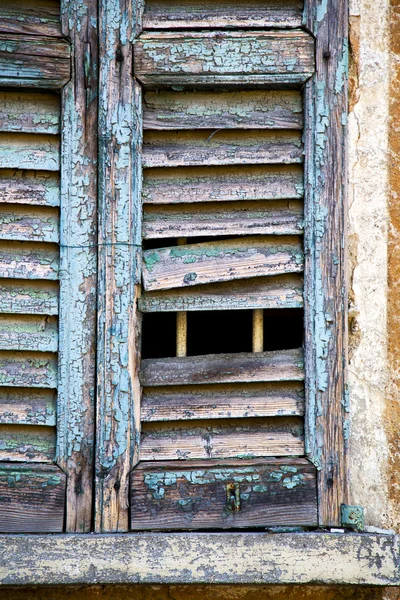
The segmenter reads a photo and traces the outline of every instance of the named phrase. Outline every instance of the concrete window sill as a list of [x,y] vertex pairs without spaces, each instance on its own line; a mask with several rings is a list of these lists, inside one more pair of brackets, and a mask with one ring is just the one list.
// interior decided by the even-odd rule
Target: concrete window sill
[[387,586],[400,584],[400,548],[398,535],[387,535],[344,533],[299,533],[281,534],[259,533],[198,533],[148,534],[69,535],[0,535],[0,585],[126,584],[130,583],[209,584],[345,584]]

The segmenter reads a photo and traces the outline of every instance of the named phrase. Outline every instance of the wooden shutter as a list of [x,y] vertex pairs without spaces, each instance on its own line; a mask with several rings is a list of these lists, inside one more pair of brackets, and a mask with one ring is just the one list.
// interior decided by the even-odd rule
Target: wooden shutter
[[94,300],[96,288],[96,251],[93,233],[96,190],[95,137],[88,141],[87,128],[94,129],[96,108],[91,96],[90,63],[96,50],[95,11],[89,24],[89,4],[51,0],[2,0],[0,9],[0,254],[0,530],[4,532],[52,532],[89,530],[91,517],[94,383]]

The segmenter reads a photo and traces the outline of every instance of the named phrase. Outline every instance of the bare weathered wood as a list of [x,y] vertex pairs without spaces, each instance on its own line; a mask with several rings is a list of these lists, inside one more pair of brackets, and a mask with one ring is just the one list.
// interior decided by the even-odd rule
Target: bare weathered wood
[[303,420],[296,417],[278,417],[261,419],[244,419],[200,422],[194,421],[187,422],[153,423],[143,423],[141,437],[141,460],[157,461],[183,459],[211,459],[234,458],[238,459],[277,456],[300,456],[304,454]]
[[59,239],[59,216],[57,208],[45,207],[37,207],[5,204],[0,206],[0,240],[33,241],[41,241],[58,243]]
[[188,245],[185,246],[148,250],[143,253],[143,281],[145,290],[159,290],[184,287],[193,285],[270,275],[298,272],[303,271],[303,258],[300,240],[296,236],[269,237],[250,237]]
[[127,531],[129,527],[128,511],[129,473],[138,458],[140,419],[140,389],[137,373],[140,356],[138,335],[139,321],[136,306],[140,277],[141,215],[141,181],[142,173],[140,156],[142,143],[141,104],[141,87],[133,80],[132,61],[136,3],[126,0],[100,0],[100,80],[99,121],[100,149],[99,158],[100,175],[99,182],[99,268],[98,345],[97,363],[98,375],[97,402],[96,497],[95,531]]
[[2,0],[0,7],[0,33],[9,33],[25,35],[33,35],[57,37],[61,37],[60,7],[59,0],[17,0]]
[[[7,132],[57,134],[60,132],[60,100],[59,96],[52,94],[24,92],[0,92],[0,132]],[[1,26],[1,12],[0,14],[0,28]]]
[[18,279],[45,279],[54,280],[58,279],[59,260],[58,257],[58,246],[51,244],[46,244],[15,242],[0,241],[0,277]]
[[60,264],[60,335],[57,414],[57,462],[67,475],[66,532],[88,532],[92,526],[93,512],[93,498],[96,356],[95,342],[96,338],[97,232],[97,159],[98,51],[97,1],[93,0],[61,0],[61,8],[63,32],[71,41],[73,55],[71,81],[62,91],[63,112],[62,117]]
[[[180,311],[176,313],[176,357],[185,357],[187,354],[187,311]],[[177,245],[180,246],[185,245],[187,241],[186,237],[179,237],[177,241]]]
[[[230,528],[290,525],[316,526],[317,520],[316,478],[315,467],[303,459],[277,459],[265,461],[256,460],[235,462],[231,461],[204,461],[187,464],[172,462],[164,464],[142,463],[135,468],[131,475],[131,529],[136,530],[224,529]],[[234,511],[227,501],[227,488],[231,483],[239,486],[240,510]]]
[[142,422],[226,418],[278,416],[302,416],[304,412],[304,386],[301,382],[279,383],[272,382],[266,383],[228,384],[173,386],[150,388],[144,388],[142,396],[141,413]]
[[4,387],[0,389],[0,424],[39,425],[56,426],[56,393],[54,390],[17,388],[6,388]]
[[263,309],[254,309],[253,312],[252,342],[252,348],[253,352],[263,352],[264,348],[264,313]]
[[14,133],[10,134],[4,133],[0,133],[0,168],[9,169],[35,169],[51,171],[58,171],[60,167],[59,155],[60,157],[59,137],[52,135],[20,134]]
[[154,386],[246,382],[291,381],[300,381],[304,380],[303,353],[301,349],[256,353],[221,354],[198,356],[181,358],[143,359],[141,363],[141,373],[140,377],[142,385],[147,387]]
[[0,386],[32,387],[33,388],[57,388],[57,359],[56,355],[49,353],[23,352],[12,352],[0,351]]
[[[398,586],[400,582],[400,547],[398,535],[380,534],[329,533],[325,532],[263,533],[222,532],[217,535],[210,533],[142,533],[126,535],[94,535],[76,536],[66,535],[48,536],[4,535],[0,537],[0,582],[9,585],[124,584],[241,584],[308,584],[350,585]],[[204,596],[204,585],[200,590]]]
[[143,238],[148,239],[205,236],[270,234],[275,235],[297,235],[303,233],[303,206],[301,202],[294,200],[290,201],[271,201],[215,203],[158,206],[160,205],[145,205],[143,217]]
[[22,350],[46,352],[57,352],[58,348],[58,321],[56,317],[27,315],[19,315],[15,316],[2,314],[0,317],[0,350]]
[[243,280],[214,284],[195,286],[185,289],[149,292],[144,294],[139,300],[139,307],[142,312],[177,311],[182,310],[223,310],[269,308],[299,308],[303,306],[303,285],[301,275],[297,274],[287,274],[289,275],[256,278],[251,280]]
[[300,27],[302,23],[302,2],[295,0],[289,2],[280,0],[270,0],[266,2],[262,0],[240,0],[233,2],[229,0],[221,0],[217,2],[210,0],[176,0],[171,2],[163,0],[148,0],[145,4],[145,9],[143,17],[143,23],[144,29],[212,28],[235,27],[239,28],[282,27]]
[[305,97],[306,107],[305,150],[306,154],[305,243],[306,254],[305,277],[305,328],[307,412],[306,417],[306,449],[308,457],[318,468],[319,523],[323,526],[340,525],[340,504],[348,502],[346,422],[349,412],[346,387],[347,343],[346,205],[347,164],[346,149],[348,43],[347,39],[348,19],[348,0],[333,0],[322,12],[318,1],[308,0],[306,4],[306,24],[316,37],[316,75],[307,87]]
[[225,31],[195,32],[191,31],[177,32],[143,33],[135,44],[134,65],[136,77],[144,84],[149,87],[181,85],[194,87],[204,85],[229,84],[240,84],[244,86],[248,84],[302,84],[314,73],[314,42],[310,35],[300,30],[294,31]]
[[282,164],[301,163],[303,159],[303,152],[300,133],[290,131],[278,132],[266,130],[212,130],[207,129],[192,131],[147,131],[144,136],[143,155],[143,167],[210,166],[214,165],[273,164]]
[[60,205],[60,185],[59,174],[55,172],[14,170],[0,169],[0,202],[13,204],[17,203],[24,204],[55,207]]
[[55,428],[43,426],[7,425],[0,425],[0,461],[32,462],[53,463],[55,455],[55,445],[56,441]]
[[70,46],[66,40],[46,37],[27,35],[20,36],[8,33],[0,33],[0,86],[6,86],[28,88],[42,88],[59,90],[70,80]]
[[301,93],[296,90],[261,90],[222,92],[210,91],[196,92],[190,91],[186,92],[180,91],[159,90],[155,91],[147,91],[144,96],[143,128],[152,130],[213,129],[302,129],[303,123],[303,114]]
[[1,299],[0,306],[0,313],[34,314],[47,315],[58,315],[58,285],[56,282],[44,281],[29,281],[0,279],[0,295]]
[[237,166],[213,167],[188,167],[169,169],[145,169],[143,184],[143,202],[151,204],[166,204],[200,202],[242,200],[267,200],[295,198],[303,198],[303,172],[301,167],[296,165],[287,166],[249,166],[243,167]]
[[58,467],[41,465],[4,463],[0,463],[0,531],[4,533],[62,533],[64,517],[66,476]]

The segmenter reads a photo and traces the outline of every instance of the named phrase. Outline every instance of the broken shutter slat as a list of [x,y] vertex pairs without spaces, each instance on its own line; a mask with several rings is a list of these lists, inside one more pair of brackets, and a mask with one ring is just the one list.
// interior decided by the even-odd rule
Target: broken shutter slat
[[17,388],[8,387],[1,389],[0,400],[0,424],[16,424],[56,426],[56,395],[54,390]]
[[303,153],[300,132],[272,132],[268,130],[224,131],[206,130],[188,131],[149,131],[144,134],[143,155],[143,167],[205,166],[223,165],[266,164],[287,164],[303,162]]
[[291,382],[287,383],[275,383],[196,385],[178,387],[144,388],[142,397],[141,416],[143,422],[185,420],[227,418],[234,418],[284,416],[302,416],[304,412],[304,385],[300,382]]
[[143,29],[155,29],[212,28],[235,27],[239,28],[284,27],[300,27],[302,23],[302,2],[295,0],[284,2],[277,0],[262,2],[258,0],[240,0],[233,2],[221,0],[217,3],[210,0],[175,0],[171,2],[165,2],[161,0],[148,0],[145,4],[143,19]]
[[25,92],[0,92],[0,132],[34,133],[37,134],[56,134],[60,133],[60,104],[59,99],[56,95]]
[[240,238],[228,240],[150,250],[143,252],[143,281],[145,290],[159,290],[184,287],[192,285],[262,276],[297,272],[301,272],[303,268],[303,257],[301,243],[295,236]]
[[20,315],[15,316],[11,315],[0,315],[0,350],[20,350],[44,352],[57,352],[58,346],[58,325],[57,318],[46,316]]
[[188,205],[167,205],[162,207],[148,205],[144,207],[143,222],[143,239],[173,238],[201,236],[248,235],[262,234],[279,235],[300,235],[303,230],[303,210],[302,203],[295,201],[265,201],[241,203],[237,202],[200,205],[196,204]]
[[58,286],[56,282],[44,281],[32,281],[26,282],[22,280],[8,280],[4,279],[0,281],[0,295],[2,300],[0,306],[0,313],[32,314],[53,315],[58,315]]
[[55,208],[38,208],[7,204],[4,206],[0,206],[0,240],[32,241],[59,243],[59,221],[58,210]]
[[[231,461],[205,461],[186,464],[173,462],[165,464],[163,469],[151,463],[142,463],[131,473],[131,525],[134,530],[191,529],[201,529],[291,525],[315,526],[317,522],[316,501],[316,483],[315,470],[306,460],[292,458],[263,461],[242,461],[238,464]],[[237,491],[238,511],[232,510],[229,489]]]
[[297,90],[257,90],[229,92],[208,91],[198,92],[176,92],[167,90],[145,92],[144,101],[143,126],[145,130],[236,129],[280,129],[301,130],[303,126],[303,114],[301,93]]
[[182,289],[159,291],[144,293],[139,300],[139,307],[142,312],[177,311],[228,310],[270,308],[299,308],[303,306],[303,284],[301,275],[297,274],[287,274],[289,275],[256,278],[251,280],[243,280],[198,286]]
[[0,467],[0,495],[3,500],[0,504],[0,532],[5,533],[59,533],[63,531],[66,479],[65,474],[56,466],[43,465],[3,463]]
[[302,198],[304,190],[303,177],[303,172],[300,165],[268,166],[251,166],[244,167],[236,166],[214,167],[186,167],[170,169],[144,169],[143,194],[143,204],[165,204],[203,202],[241,200],[269,200],[295,198]]
[[304,380],[303,359],[303,353],[301,349],[254,353],[219,354],[179,358],[177,357],[158,359],[143,359],[141,365],[141,382],[143,386],[187,385],[194,384],[279,381],[300,381]]
[[56,440],[54,427],[18,425],[0,425],[0,461],[33,462],[46,463],[50,463],[54,462]]
[[54,354],[46,353],[24,352],[8,352],[2,351],[0,354],[0,386],[8,386],[57,389],[57,358]]
[[0,244],[0,277],[22,279],[41,279],[58,280],[58,275],[59,265],[58,246],[54,244],[45,244],[1,241]]
[[5,169],[0,169],[0,203],[17,203],[21,204],[56,207],[60,205],[60,182],[58,173],[44,171]]
[[198,459],[249,458],[304,455],[303,420],[297,417],[280,418],[248,419],[210,420],[206,423],[193,421],[188,422],[146,423],[142,425],[141,442],[141,457],[142,461],[155,460]]
[[300,30],[295,31],[259,31],[255,32],[243,31],[221,31],[144,33],[138,39],[135,45],[135,73],[137,78],[148,87],[161,85],[195,87],[195,86],[240,83],[243,87],[247,84],[301,84],[306,82],[314,72],[314,44],[312,36]]
[[17,0],[2,0],[0,7],[0,33],[9,33],[23,35],[61,37],[60,8],[59,0]]

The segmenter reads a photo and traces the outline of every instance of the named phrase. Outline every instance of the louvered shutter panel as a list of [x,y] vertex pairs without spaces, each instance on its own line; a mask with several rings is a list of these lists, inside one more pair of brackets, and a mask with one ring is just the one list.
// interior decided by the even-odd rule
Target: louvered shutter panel
[[[139,379],[142,387],[139,463],[131,473],[131,530],[196,529],[291,525],[313,526],[317,523],[316,468],[304,458],[304,360],[301,339],[297,348],[279,344],[279,329],[269,333],[270,313],[279,319],[279,311],[303,307],[303,235],[304,161],[303,145],[304,109],[301,89],[314,72],[314,39],[300,28],[302,7],[299,3],[168,3],[148,1],[144,6],[143,29],[134,44],[134,74],[141,87],[143,108],[142,183],[143,233],[142,293],[137,305],[142,314],[176,312],[176,356],[141,359]],[[252,310],[252,351],[188,356],[192,336],[218,336],[218,329],[190,327],[192,313]],[[148,343],[143,325],[142,343],[158,345],[162,330]],[[231,312],[231,328],[235,328],[235,313]],[[281,349],[265,352],[265,345]]]
[[[82,65],[84,55],[79,53],[75,2],[61,3],[57,0],[25,0],[18,2],[2,0],[0,9],[0,212],[0,531],[5,532],[54,532],[87,530],[90,526],[94,383],[89,364],[94,361],[94,341],[89,296],[95,294],[95,255],[90,247],[96,240],[90,238],[95,197],[85,179],[91,176],[91,167],[84,167],[92,158],[84,148],[87,141],[81,115],[90,121],[91,97],[84,89]],[[81,38],[90,43],[90,30],[87,26],[87,6],[80,2],[79,27]]]

